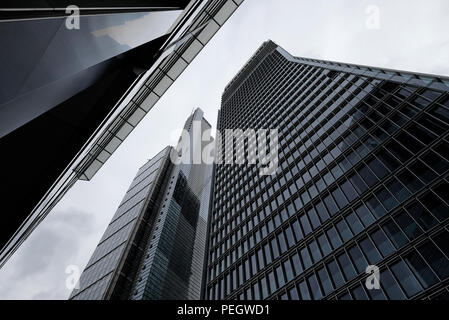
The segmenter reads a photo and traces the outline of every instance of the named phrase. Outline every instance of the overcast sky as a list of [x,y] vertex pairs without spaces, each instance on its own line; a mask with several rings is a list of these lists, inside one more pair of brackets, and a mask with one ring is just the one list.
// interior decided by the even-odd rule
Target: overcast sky
[[[83,270],[139,167],[168,144],[174,144],[177,137],[173,133],[179,131],[193,108],[201,107],[210,123],[215,126],[222,92],[226,85],[261,44],[269,38],[293,55],[426,73],[439,74],[449,76],[449,0],[245,0],[243,4],[203,50],[90,182],[79,182],[73,187],[0,272],[0,299],[67,299],[70,292],[65,285],[67,275],[65,271],[68,265],[77,265]],[[376,27],[376,7],[379,11],[379,25]]]

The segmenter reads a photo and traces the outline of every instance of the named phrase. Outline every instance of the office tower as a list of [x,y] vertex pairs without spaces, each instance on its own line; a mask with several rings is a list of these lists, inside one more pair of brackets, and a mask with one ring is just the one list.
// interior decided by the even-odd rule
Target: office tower
[[[127,299],[144,300],[181,299],[196,300],[200,298],[206,240],[207,217],[209,210],[209,202],[211,183],[212,165],[187,161],[176,164],[172,161],[174,155],[179,155],[174,147],[167,147],[140,168],[80,278],[79,287],[72,292],[70,299],[96,300],[101,299]],[[196,109],[188,119],[184,128],[191,140],[191,144],[206,145],[208,141],[201,141],[201,134],[211,128],[210,124],[204,119],[202,110]],[[197,125],[200,135],[195,134],[195,125]],[[193,154],[192,147],[189,154]]]
[[73,1],[57,0],[53,1],[33,1],[33,9],[17,1],[3,1],[0,5],[0,74],[0,168],[2,202],[5,218],[0,226],[0,268],[77,180],[90,180],[121,144],[135,127],[239,6],[243,0],[126,0],[76,1],[78,12],[69,6]]
[[[449,234],[448,230],[449,202],[448,162],[449,156],[449,79],[444,77],[294,57],[270,40],[263,44],[224,90],[217,129],[236,128],[277,128],[279,132],[279,160],[276,175],[261,176],[256,165],[235,165],[217,164],[214,169],[211,214],[209,218],[207,284],[204,289],[204,298],[212,299],[447,299],[449,282]],[[380,271],[380,289],[368,289],[366,281],[375,286],[373,275],[365,273],[368,265],[376,265]]]

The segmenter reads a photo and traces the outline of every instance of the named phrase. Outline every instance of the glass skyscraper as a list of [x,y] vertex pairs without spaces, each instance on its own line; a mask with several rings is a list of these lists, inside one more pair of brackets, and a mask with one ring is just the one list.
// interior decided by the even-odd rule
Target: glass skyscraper
[[[234,165],[218,164],[214,165],[211,213],[209,219],[206,279],[203,293],[205,299],[374,299],[449,299],[449,180],[448,176],[449,162],[449,78],[295,57],[271,41],[266,41],[224,90],[218,121],[218,129],[278,128],[279,132],[279,159],[276,174],[263,177],[255,164]],[[368,289],[366,267],[376,265],[380,271],[380,289]]]
[[[211,184],[212,164],[187,162],[176,164],[171,160],[178,157],[179,148],[167,147],[140,168],[80,278],[79,287],[72,292],[70,299],[132,299],[136,300],[183,299],[199,299],[203,272],[207,222]],[[187,120],[184,129],[189,134],[191,146],[208,144],[200,139],[211,126],[204,118],[201,109],[196,109]],[[195,135],[195,121],[198,129],[199,135]],[[189,151],[193,154],[193,146]],[[180,139],[180,144],[185,142]]]

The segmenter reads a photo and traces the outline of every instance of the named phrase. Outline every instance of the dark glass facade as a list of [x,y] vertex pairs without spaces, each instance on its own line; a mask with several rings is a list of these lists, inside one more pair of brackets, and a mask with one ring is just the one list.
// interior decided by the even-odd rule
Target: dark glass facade
[[79,28],[68,28],[75,17],[66,11],[66,6],[73,4],[64,0],[33,1],[33,8],[28,8],[24,2],[4,1],[0,2],[0,60],[6,61],[0,65],[0,153],[6,156],[0,157],[0,190],[3,207],[7,217],[0,225],[0,269],[71,187],[79,180],[89,181],[147,114],[244,0],[106,0],[78,1],[79,13]]
[[[212,165],[187,163],[173,164],[171,158],[176,151],[171,147],[167,147],[143,166],[136,175],[100,242],[87,265],[79,281],[80,288],[72,292],[71,299],[132,299],[136,300],[183,299],[191,300],[200,298],[206,243],[207,216],[209,211]],[[203,117],[203,112],[198,108],[186,121],[185,130],[189,133],[193,131],[192,121],[200,123],[200,135],[211,126]]]
[[[218,129],[237,128],[277,128],[279,132],[279,160],[276,175],[261,176],[256,164],[235,165],[217,164],[214,169],[211,213],[209,223],[206,281],[204,292],[205,299],[367,299],[447,299],[449,295],[449,176],[449,82],[448,78],[294,57],[271,41],[266,41],[225,89],[218,119]],[[368,290],[365,285],[367,265],[377,265],[380,270],[380,289]]]

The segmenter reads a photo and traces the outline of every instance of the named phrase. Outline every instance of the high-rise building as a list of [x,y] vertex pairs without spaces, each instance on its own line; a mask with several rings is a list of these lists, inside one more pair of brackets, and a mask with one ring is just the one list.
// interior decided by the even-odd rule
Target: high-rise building
[[244,0],[80,0],[75,3],[67,0],[47,0],[43,1],[1,1],[0,6],[0,84],[0,181],[0,192],[5,217],[0,225],[0,268],[64,195],[71,186],[79,180],[90,180],[227,20]]
[[[141,167],[129,188],[80,278],[79,287],[72,292],[70,299],[135,299],[139,300],[178,299],[196,300],[200,298],[206,240],[207,217],[209,210],[209,204],[212,168],[211,164],[183,161],[178,164],[173,162],[181,152],[179,148],[167,147]],[[202,110],[196,109],[186,122],[184,129],[188,134],[192,148],[187,149],[192,156],[195,148],[210,142],[201,140],[203,134],[210,137],[210,124],[204,119]],[[180,139],[180,144],[187,142]]]
[[[449,299],[449,178],[449,79],[444,77],[295,57],[271,41],[266,41],[224,90],[217,129],[277,128],[279,133],[278,168],[275,175],[262,176],[255,164],[236,165],[218,164],[214,167],[211,213],[209,225],[206,279],[203,297],[210,299]],[[381,284],[376,290],[376,278]]]

